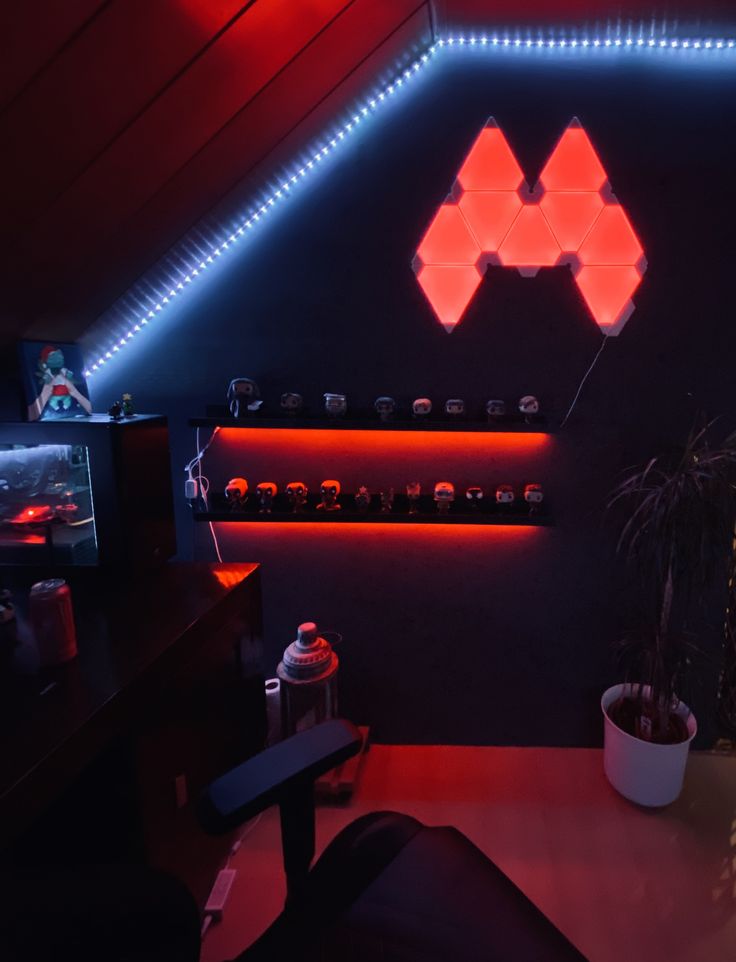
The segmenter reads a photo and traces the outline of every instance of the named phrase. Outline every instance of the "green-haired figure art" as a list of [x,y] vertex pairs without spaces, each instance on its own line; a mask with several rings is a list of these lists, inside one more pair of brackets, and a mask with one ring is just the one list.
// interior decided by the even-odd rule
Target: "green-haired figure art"
[[28,408],[29,421],[45,417],[61,417],[74,414],[80,407],[87,414],[91,414],[92,408],[90,401],[76,387],[74,373],[65,366],[64,354],[60,348],[52,345],[47,345],[39,352],[38,365],[35,374],[40,391]]

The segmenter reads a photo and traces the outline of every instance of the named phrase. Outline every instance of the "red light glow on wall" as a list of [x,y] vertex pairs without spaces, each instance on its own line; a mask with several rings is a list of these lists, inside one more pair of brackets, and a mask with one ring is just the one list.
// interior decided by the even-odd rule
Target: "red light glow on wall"
[[644,252],[624,210],[610,190],[606,172],[579,120],[573,118],[546,162],[532,198],[521,169],[502,131],[491,118],[477,137],[461,167],[450,198],[441,205],[420,242],[413,264],[419,283],[441,324],[451,333],[471,301],[489,264],[516,268],[523,276],[534,276],[541,267],[569,265],[590,313],[605,335],[619,334],[635,307],[631,299],[647,267]]
[[427,493],[437,480],[451,480],[456,486],[505,481],[539,480],[552,437],[544,433],[476,431],[460,432],[433,431],[301,429],[229,428],[221,429],[207,456],[207,473],[214,490],[222,490],[230,477],[240,474],[250,482],[273,481],[281,486],[291,481],[303,480],[313,492],[324,478],[333,477],[341,481],[344,491],[353,491],[360,483],[379,491],[383,485],[392,485],[400,492],[409,481],[419,480]]
[[358,541],[364,553],[373,544],[396,544],[398,550],[402,550],[409,539],[418,548],[424,547],[428,550],[443,544],[451,548],[472,548],[473,544],[487,549],[490,544],[523,544],[541,536],[545,528],[525,525],[413,525],[368,524],[359,522],[304,522],[294,525],[239,522],[214,522],[221,541],[230,550],[238,550],[238,542],[246,541],[258,545],[259,550],[281,546],[287,548],[294,543],[293,535],[296,531],[300,540],[318,552],[344,544],[348,546]]

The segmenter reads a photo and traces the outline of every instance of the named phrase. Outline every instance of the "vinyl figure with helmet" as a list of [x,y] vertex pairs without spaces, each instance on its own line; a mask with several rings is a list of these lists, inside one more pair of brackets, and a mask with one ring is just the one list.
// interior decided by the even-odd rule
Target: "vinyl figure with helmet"
[[525,416],[525,421],[530,424],[532,417],[538,414],[540,409],[540,405],[538,399],[534,396],[530,395],[526,395],[521,397],[518,404],[519,411]]
[[544,498],[542,485],[538,483],[530,483],[525,485],[524,490],[524,500],[529,506],[529,512],[530,516],[534,515],[540,510],[540,506]]
[[256,488],[256,492],[259,504],[259,513],[264,514],[271,514],[272,510],[273,501],[278,491],[277,485],[273,482],[260,482]]
[[381,396],[376,399],[374,403],[374,408],[380,419],[384,423],[392,419],[396,411],[396,402],[394,398],[387,396]]
[[256,413],[261,407],[263,402],[260,398],[260,391],[256,382],[250,378],[238,377],[230,381],[227,393],[227,402],[231,417],[240,418]]
[[324,480],[320,486],[321,498],[321,502],[317,505],[317,509],[322,511],[329,512],[341,510],[341,506],[338,502],[338,498],[341,490],[340,482],[336,480]]
[[415,418],[423,418],[428,416],[432,410],[432,403],[430,399],[425,397],[414,399],[412,406],[412,413]]
[[242,510],[247,500],[248,490],[248,483],[246,479],[241,477],[237,477],[230,480],[225,488],[225,496],[230,505],[232,511]]
[[448,513],[450,506],[455,499],[455,489],[452,483],[446,481],[436,482],[434,489],[434,500],[437,505],[438,512],[443,515]]
[[304,511],[306,506],[308,491],[307,486],[302,482],[289,482],[286,486],[286,494],[293,513],[300,513]]

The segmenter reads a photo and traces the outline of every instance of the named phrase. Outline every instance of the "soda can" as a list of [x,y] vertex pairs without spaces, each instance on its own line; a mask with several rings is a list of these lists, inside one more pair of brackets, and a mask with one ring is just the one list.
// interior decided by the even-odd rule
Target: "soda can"
[[33,584],[30,594],[30,618],[36,640],[41,667],[56,665],[73,659],[77,654],[77,645],[70,590],[64,579],[50,579]]

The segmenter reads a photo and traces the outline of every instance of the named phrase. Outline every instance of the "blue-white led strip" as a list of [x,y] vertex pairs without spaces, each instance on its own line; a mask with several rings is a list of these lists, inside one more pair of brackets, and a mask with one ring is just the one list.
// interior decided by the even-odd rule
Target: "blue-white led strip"
[[84,372],[88,379],[106,364],[176,298],[180,296],[205,273],[215,260],[228,252],[240,239],[255,228],[279,202],[286,200],[298,185],[356,130],[363,120],[380,109],[387,100],[394,97],[405,86],[444,49],[462,47],[498,49],[536,50],[540,49],[602,51],[617,49],[634,52],[661,49],[706,53],[736,48],[736,39],[705,37],[689,38],[654,36],[650,25],[645,28],[629,28],[626,34],[566,36],[530,36],[507,32],[482,32],[439,38],[381,90],[366,98],[355,110],[351,117],[323,139],[310,159],[294,163],[277,188],[255,205],[241,223],[212,246],[209,253],[192,262],[180,280],[166,292],[160,293],[150,309],[133,320],[128,333],[101,353]]

